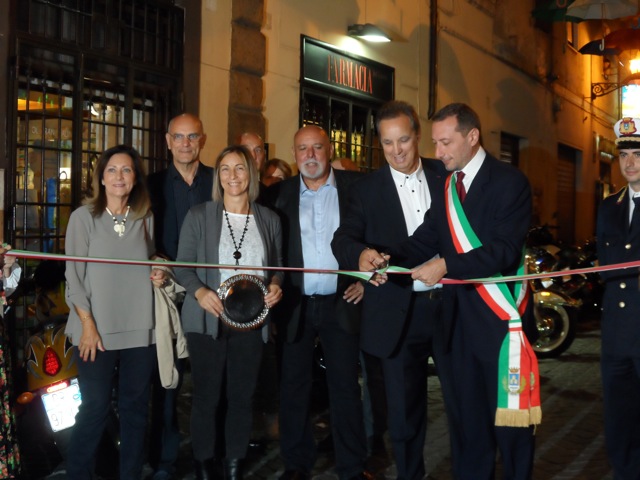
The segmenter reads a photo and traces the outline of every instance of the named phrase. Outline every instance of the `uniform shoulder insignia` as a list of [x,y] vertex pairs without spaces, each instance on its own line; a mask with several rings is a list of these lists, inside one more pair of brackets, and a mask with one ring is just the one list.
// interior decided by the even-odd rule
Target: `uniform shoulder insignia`
[[616,203],[620,204],[625,196],[626,190],[628,189],[628,185],[626,185],[623,187],[618,191],[608,196],[617,196],[617,200]]

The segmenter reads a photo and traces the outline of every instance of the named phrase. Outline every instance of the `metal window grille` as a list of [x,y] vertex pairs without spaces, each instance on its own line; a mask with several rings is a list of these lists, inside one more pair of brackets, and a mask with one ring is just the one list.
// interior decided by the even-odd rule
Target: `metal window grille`
[[[162,168],[167,160],[164,136],[170,115],[178,109],[181,88],[184,11],[168,2],[145,0],[13,0],[17,23],[14,34],[15,58],[10,86],[9,104],[15,106],[9,113],[9,150],[13,155],[8,176],[8,213],[5,228],[5,239],[17,249],[63,253],[66,228],[70,214],[90,192],[93,170],[96,160],[105,149],[123,143],[132,145],[140,152],[148,173]],[[16,331],[11,333],[18,347],[16,356],[22,359],[21,347],[29,335],[28,330],[36,324],[33,308],[33,295],[27,295],[12,309]],[[25,279],[31,277],[38,261],[22,262]]]

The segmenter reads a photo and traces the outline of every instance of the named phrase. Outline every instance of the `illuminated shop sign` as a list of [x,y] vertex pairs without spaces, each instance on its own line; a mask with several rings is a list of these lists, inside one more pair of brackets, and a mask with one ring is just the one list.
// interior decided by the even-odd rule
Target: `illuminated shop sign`
[[378,100],[383,102],[394,98],[394,81],[395,69],[375,61],[347,53],[332,46],[303,35],[301,36],[302,68],[301,77],[303,81],[321,86],[327,89]]

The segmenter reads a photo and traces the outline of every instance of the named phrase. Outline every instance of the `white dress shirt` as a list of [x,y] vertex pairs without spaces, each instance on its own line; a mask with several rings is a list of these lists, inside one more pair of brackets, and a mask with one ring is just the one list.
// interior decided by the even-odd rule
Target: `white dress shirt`
[[[431,201],[431,197],[426,178],[421,162],[420,161],[417,170],[408,175],[389,167],[399,196],[402,207],[408,234],[412,235],[415,231],[424,221],[424,216],[430,207]],[[413,285],[413,291],[424,291],[442,287],[438,285],[432,287],[428,287],[422,282],[418,280],[414,280]]]
[[467,194],[474,179],[482,165],[486,156],[486,152],[481,146],[474,156],[461,171],[465,174],[462,180]]

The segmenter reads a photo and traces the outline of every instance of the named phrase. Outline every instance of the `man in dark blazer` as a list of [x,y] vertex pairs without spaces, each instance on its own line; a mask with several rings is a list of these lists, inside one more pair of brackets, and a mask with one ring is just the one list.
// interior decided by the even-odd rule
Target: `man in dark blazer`
[[172,154],[172,161],[167,168],[149,175],[148,182],[154,216],[154,226],[157,252],[165,256],[170,260],[175,260],[177,254],[179,233],[186,214],[191,207],[212,199],[214,169],[200,162],[200,152],[204,148],[207,137],[203,130],[202,123],[198,117],[185,113],[174,117],[169,124],[166,139],[167,145]]
[[[212,199],[214,169],[201,163],[200,154],[206,142],[206,137],[201,120],[193,114],[183,113],[173,118],[169,123],[166,135],[167,146],[172,155],[172,161],[167,168],[149,175],[148,183],[154,217],[156,253],[173,261],[177,256],[179,232],[189,208]],[[181,437],[179,430],[176,408],[182,382],[174,389],[163,389],[157,374],[154,378],[152,393],[152,414],[149,455],[149,461],[155,472],[152,480],[166,480],[171,478],[178,455]],[[178,371],[182,373],[186,360],[181,359],[177,361]]]
[[[412,278],[434,286],[445,276],[455,279],[470,279],[515,274],[520,264],[531,215],[531,191],[526,177],[514,167],[498,160],[485,152],[480,143],[480,123],[476,113],[465,104],[449,104],[432,117],[432,135],[437,157],[443,162],[446,169],[462,179],[465,190],[457,194],[462,203],[462,213],[447,211],[445,191],[436,193],[425,221],[407,241],[390,251],[391,262],[408,267],[427,261],[413,270]],[[509,405],[507,420],[502,420],[503,409],[498,410],[498,398],[513,398],[528,386],[540,384],[536,381],[529,382],[530,375],[499,377],[499,357],[503,343],[510,330],[511,322],[504,320],[493,310],[473,284],[446,284],[443,288],[442,334],[446,345],[446,355],[438,359],[443,369],[439,372],[451,430],[453,470],[456,479],[471,480],[488,480],[494,478],[497,448],[501,453],[503,479],[531,479],[534,447],[533,425],[540,422],[539,395],[537,406],[520,410]],[[481,245],[457,251],[463,243],[460,232],[449,228],[464,216]],[[361,270],[374,268],[387,259],[371,248],[360,255]],[[537,368],[535,357],[530,347],[522,347],[521,356],[527,368]],[[524,317],[524,331],[531,333],[528,320]],[[509,388],[513,379],[517,384],[513,394]],[[464,239],[472,238],[467,227]]]
[[[330,406],[330,417],[337,471],[339,479],[368,478],[365,470],[366,446],[358,372],[360,305],[363,289],[361,283],[344,276],[290,272],[285,275],[283,300],[274,313],[278,326],[278,335],[284,337],[282,353],[280,408],[280,447],[286,470],[280,478],[284,480],[308,479],[316,459],[316,449],[309,413],[311,394],[314,345],[318,337],[324,350]],[[280,214],[283,231],[284,266],[323,269],[338,269],[338,264],[331,252],[330,241],[346,208],[346,197],[350,184],[360,175],[356,172],[334,171],[330,166],[333,149],[326,132],[317,126],[305,126],[295,134],[293,151],[300,175],[279,182],[269,189],[272,207]]]
[[[397,479],[420,479],[425,475],[424,452],[426,428],[428,357],[433,355],[433,337],[441,302],[441,288],[428,289],[420,282],[414,282],[406,275],[391,276],[388,283],[377,290],[371,283],[365,287],[361,336],[361,347],[366,354],[365,363],[381,361],[387,400],[389,432],[397,468]],[[420,225],[436,191],[441,191],[445,173],[440,162],[420,158],[418,151],[421,130],[418,117],[413,107],[404,102],[392,101],[382,106],[376,117],[376,126],[387,164],[356,183],[349,198],[347,214],[343,217],[332,243],[332,249],[342,268],[356,270],[361,252],[368,248],[388,251],[389,247],[405,240]]]
[[[604,403],[605,435],[607,451],[616,479],[640,479],[640,288],[638,268],[601,272],[605,285],[602,321],[602,338],[601,363]],[[600,265],[640,261],[640,118],[623,118],[617,122],[614,128],[617,138],[616,142],[619,153],[619,164],[622,175],[628,183],[623,189],[605,199],[600,206],[598,214],[597,231],[598,258]]]

